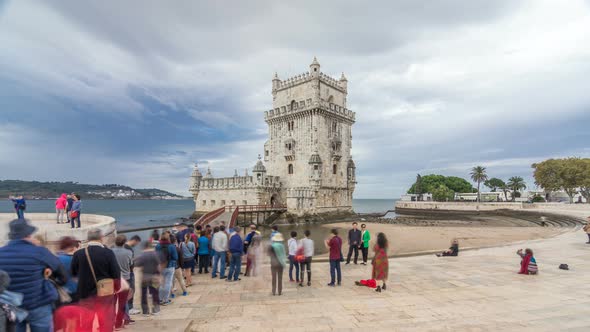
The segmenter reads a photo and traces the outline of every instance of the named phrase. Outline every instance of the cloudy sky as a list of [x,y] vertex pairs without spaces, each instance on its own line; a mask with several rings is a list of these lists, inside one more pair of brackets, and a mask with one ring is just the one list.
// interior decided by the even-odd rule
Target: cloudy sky
[[405,192],[417,173],[467,176],[472,165],[486,165],[491,177],[523,176],[532,187],[531,163],[551,157],[590,156],[590,1],[473,1],[387,1],[367,3],[362,1],[153,1],[18,1],[0,1],[0,179],[75,181],[86,183],[119,183],[139,187],[156,187],[186,195],[192,162],[211,167],[215,176],[232,176],[234,169],[252,168],[267,136],[262,112],[271,108],[271,76],[276,70],[282,79],[305,71],[316,55],[324,72],[337,77],[343,70],[349,80],[349,107],[356,112],[357,123],[353,126],[353,151],[358,173],[357,198],[394,198]]

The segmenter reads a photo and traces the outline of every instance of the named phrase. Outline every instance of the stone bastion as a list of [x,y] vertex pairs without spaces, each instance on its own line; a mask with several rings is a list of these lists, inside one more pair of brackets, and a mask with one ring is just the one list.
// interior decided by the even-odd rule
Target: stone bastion
[[[88,230],[97,228],[102,230],[105,238],[104,245],[113,246],[116,235],[116,220],[110,216],[90,214],[81,214],[81,228],[76,228],[72,229],[69,224],[56,224],[56,213],[25,213],[25,219],[29,220],[38,229],[34,236],[40,235],[46,242],[47,247],[51,250],[55,251],[58,245],[59,239],[65,236],[70,236],[81,241],[83,247],[87,242],[87,234]],[[5,245],[9,240],[8,236],[9,230],[9,222],[15,219],[15,213],[0,213],[0,246]]]

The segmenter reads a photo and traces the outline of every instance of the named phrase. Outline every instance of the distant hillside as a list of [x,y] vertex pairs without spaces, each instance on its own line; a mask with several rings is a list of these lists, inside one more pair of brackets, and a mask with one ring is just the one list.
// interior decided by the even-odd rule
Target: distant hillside
[[38,199],[55,198],[64,193],[78,193],[85,199],[180,199],[184,197],[166,191],[154,188],[146,189],[135,189],[127,186],[115,184],[96,185],[88,184],[80,184],[76,182],[44,182],[32,181],[10,180],[0,180],[0,197],[6,197],[10,195],[17,195],[21,194],[30,199]]

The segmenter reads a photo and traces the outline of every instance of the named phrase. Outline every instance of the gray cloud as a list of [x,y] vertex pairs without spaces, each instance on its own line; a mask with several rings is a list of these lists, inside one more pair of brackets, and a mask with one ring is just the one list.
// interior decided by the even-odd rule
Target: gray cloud
[[[324,72],[337,76],[343,70],[349,79],[349,107],[357,112],[357,123],[353,130],[353,150],[359,173],[358,197],[396,197],[405,191],[418,172],[434,172],[467,177],[470,165],[486,164],[492,176],[523,175],[531,184],[530,161],[552,156],[587,155],[590,96],[587,92],[590,74],[590,18],[587,1],[455,1],[385,1],[368,3],[356,1],[305,1],[296,3],[271,1],[227,2],[178,1],[173,4],[158,1],[92,2],[66,1],[57,2],[13,1],[0,8],[0,42],[5,47],[0,54],[0,86],[16,87],[0,90],[0,120],[4,120],[4,143],[0,142],[0,153],[14,152],[14,128],[38,132],[40,141],[48,137],[41,120],[23,124],[11,109],[22,108],[30,118],[43,118],[40,109],[60,110],[62,117],[74,113],[120,115],[138,135],[151,135],[159,123],[178,130],[186,138],[178,138],[174,131],[166,132],[126,160],[120,147],[81,142],[92,146],[82,161],[100,155],[119,171],[112,172],[138,186],[158,186],[184,193],[192,161],[203,160],[219,175],[229,175],[254,163],[266,136],[263,112],[271,107],[270,78],[275,70],[283,78],[306,71],[311,58],[317,54]],[[64,165],[28,141],[24,160],[47,157],[46,175],[32,165],[24,170],[15,163],[1,160],[5,177],[50,177]],[[98,168],[91,167],[86,173],[76,173],[92,182],[112,182]],[[182,151],[186,153],[160,154],[166,151]]]

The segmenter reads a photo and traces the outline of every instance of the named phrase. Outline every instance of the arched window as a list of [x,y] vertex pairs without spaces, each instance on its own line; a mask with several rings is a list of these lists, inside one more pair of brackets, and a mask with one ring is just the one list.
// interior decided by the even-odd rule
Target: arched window
[[333,166],[333,174],[337,174],[337,166],[335,163]]
[[331,94],[328,99],[328,103],[333,103],[334,98]]
[[291,111],[292,111],[296,109],[297,107],[297,102],[294,100],[293,99],[290,105],[291,109]]
[[293,174],[293,166],[294,165],[290,164],[288,166],[288,174]]

